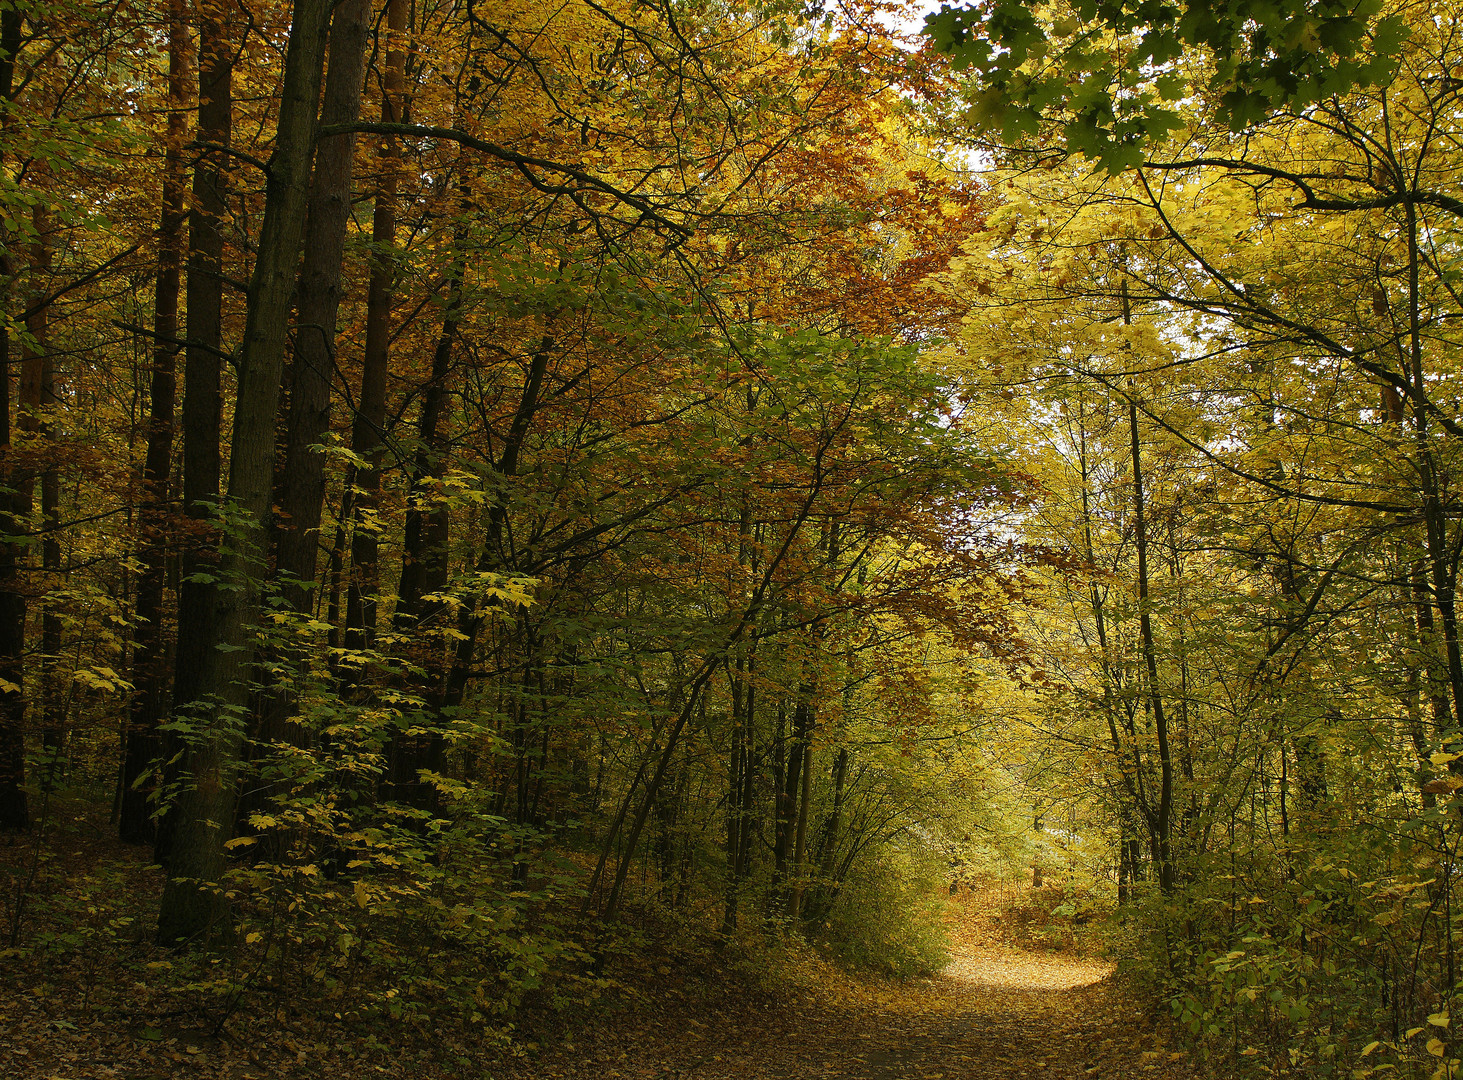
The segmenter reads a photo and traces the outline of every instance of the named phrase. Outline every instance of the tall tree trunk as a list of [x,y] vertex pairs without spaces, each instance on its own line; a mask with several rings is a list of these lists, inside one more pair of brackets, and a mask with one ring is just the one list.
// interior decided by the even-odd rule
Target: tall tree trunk
[[[439,482],[444,473],[448,444],[445,428],[453,348],[458,332],[464,264],[461,244],[466,244],[466,233],[458,234],[458,254],[449,272],[447,306],[433,356],[431,376],[424,394],[417,434],[417,446],[411,463],[398,602],[392,621],[397,634],[413,638],[430,704],[440,690],[447,673],[444,633],[451,608],[435,598],[448,584],[449,508],[440,497]],[[420,780],[421,770],[438,770],[445,742],[440,730],[414,734],[394,733],[389,755],[390,767],[388,781],[391,797],[422,809],[433,809],[436,789]]]
[[[667,734],[658,756],[656,768],[647,784],[624,844],[623,852],[603,913],[605,920],[614,918],[623,895],[623,888],[636,847],[650,809],[660,790],[680,737],[696,706],[709,678],[761,616],[775,575],[806,522],[819,488],[816,484],[805,499],[797,515],[789,525],[778,550],[768,559],[745,607],[719,646],[704,656],[697,670],[685,686],[686,701]],[[599,883],[609,850],[615,842],[618,829],[635,794],[634,783],[625,797],[616,825],[605,838],[599,861],[587,891],[592,899]]]
[[1148,698],[1154,721],[1159,759],[1160,781],[1159,799],[1153,821],[1153,858],[1157,869],[1160,886],[1165,893],[1172,892],[1174,881],[1170,836],[1171,832],[1173,773],[1167,718],[1158,679],[1156,654],[1150,614],[1148,543],[1136,403],[1129,400],[1129,424],[1135,522],[1135,544],[1138,562],[1138,591],[1140,636],[1148,683]]
[[[282,596],[299,615],[312,613],[326,482],[322,446],[328,434],[338,312],[343,295],[344,247],[351,202],[355,141],[353,132],[322,138],[316,147],[307,206],[302,265],[296,295],[296,330],[284,382],[288,390],[282,462],[276,478],[275,504],[279,512],[271,523],[275,574]],[[329,54],[320,124],[349,124],[359,118],[365,70],[365,50],[370,28],[371,0],[344,0],[331,15]],[[303,747],[309,739],[301,724],[290,722],[297,696],[288,682],[263,688],[257,697],[253,731],[255,759],[267,757],[276,742]],[[261,776],[246,784],[247,793],[237,809],[241,825],[253,812],[261,811],[289,785],[288,779],[269,780]],[[301,670],[308,669],[309,657],[282,645],[278,661]]]
[[[23,690],[26,602],[19,572],[25,549],[20,543],[8,540],[0,543],[0,830],[24,830],[30,825],[26,793],[25,695]],[[16,466],[13,441],[8,320],[0,318],[0,531],[16,537],[27,528],[14,496]],[[11,111],[8,106],[14,99],[15,63],[21,44],[22,14],[14,4],[0,11],[0,101],[7,106],[0,114],[0,135],[9,127]],[[0,300],[8,304],[12,299],[7,286],[15,274],[9,254],[0,254],[0,282],[7,283]],[[0,253],[11,238],[0,235]]]
[[163,624],[168,524],[173,519],[169,504],[176,391],[178,320],[185,221],[182,149],[187,129],[188,82],[192,73],[191,36],[187,30],[185,0],[170,0],[168,8],[169,57],[167,141],[164,156],[157,279],[154,293],[153,344],[146,451],[144,460],[132,668],[134,688],[124,749],[119,834],[124,843],[150,843],[155,839],[150,800],[156,785],[143,785],[143,777],[160,755],[161,741],[157,727],[167,715],[171,682]]
[[802,748],[802,785],[797,818],[793,859],[794,883],[789,902],[789,917],[793,920],[800,918],[807,879],[806,853],[807,849],[807,829],[810,810],[812,783],[813,751],[810,739],[805,739]]
[[[352,448],[359,463],[354,480],[356,489],[351,544],[352,568],[347,591],[345,647],[352,650],[371,649],[375,637],[377,596],[379,592],[379,549],[376,515],[379,506],[386,412],[386,395],[395,275],[396,204],[400,179],[400,149],[395,136],[385,135],[380,143],[372,228],[372,255],[368,291],[361,387],[352,426]],[[410,0],[390,0],[387,9],[387,40],[381,111],[382,123],[401,123],[404,115],[406,39]]]
[[184,767],[190,781],[179,798],[177,836],[159,915],[158,940],[195,939],[221,920],[228,910],[221,880],[235,793],[234,773],[242,734],[240,719],[248,700],[247,673],[253,657],[252,629],[259,617],[260,583],[267,557],[279,400],[291,304],[308,201],[310,168],[324,63],[330,0],[297,0],[293,8],[276,136],[257,257],[252,272],[234,418],[229,481],[231,512],[237,519],[234,536],[221,561],[221,575],[231,587],[222,593],[202,688],[216,702],[184,754]]
[[446,612],[444,605],[425,600],[447,585],[450,517],[446,503],[440,499],[439,483],[444,473],[449,442],[444,429],[448,400],[453,346],[457,337],[460,317],[463,264],[460,257],[454,263],[448,280],[448,304],[434,351],[430,379],[425,389],[411,471],[403,539],[403,551],[398,604],[393,620],[398,631],[408,632]]
[[[215,520],[220,497],[221,359],[222,355],[224,219],[227,214],[228,156],[223,149],[201,150],[194,169],[192,209],[189,216],[184,367],[185,389],[182,410],[182,490],[184,510],[190,527],[182,550],[173,700],[174,714],[188,714],[208,691],[203,675],[215,642],[218,554]],[[231,144],[233,63],[237,48],[217,14],[204,18],[200,27],[198,65],[199,86],[196,143],[225,149]],[[172,858],[175,818],[170,806],[160,821],[155,841],[155,858],[166,867]],[[175,738],[165,739],[164,758],[176,758]],[[172,788],[179,777],[171,766],[164,781]]]
[[[40,201],[32,208],[33,239],[30,263],[32,301],[26,319],[29,340],[22,366],[22,421],[33,442],[31,452],[45,460],[39,472],[41,495],[41,565],[46,595],[56,588],[61,567],[61,551],[59,533],[59,475],[54,458],[55,369],[50,346],[50,310],[42,301],[49,291],[52,266],[52,226],[46,202]],[[61,619],[50,600],[42,600],[39,670],[40,729],[45,754],[40,776],[43,789],[49,791],[60,768],[65,733],[64,698],[57,684],[57,669],[61,644]],[[33,170],[38,180],[49,170],[39,162]]]
[[831,876],[837,850],[842,838],[845,792],[850,753],[846,746],[840,746],[835,757],[833,776],[832,808],[820,841],[817,863],[824,876]]
[[[551,333],[544,333],[530,360],[527,376],[495,469],[498,490],[488,510],[486,533],[476,564],[478,573],[502,572],[512,561],[504,547],[504,532],[508,517],[510,484],[517,475],[531,425],[539,407],[549,360],[557,342]],[[458,621],[455,645],[439,690],[428,695],[429,708],[439,718],[462,703],[470,676],[478,635],[494,607],[489,601],[463,605]]]
[[1405,203],[1409,257],[1408,290],[1408,355],[1411,379],[1413,432],[1417,452],[1416,463],[1423,496],[1423,520],[1433,599],[1442,635],[1443,657],[1449,686],[1452,730],[1463,726],[1463,646],[1460,642],[1456,608],[1459,540],[1449,535],[1449,515],[1442,490],[1444,483],[1432,446],[1422,344],[1422,300],[1419,290],[1419,276],[1422,259],[1419,249],[1419,223],[1416,203],[1409,197]]
[[[287,381],[290,391],[284,457],[277,500],[281,512],[275,524],[276,568],[284,595],[298,612],[312,611],[325,487],[324,457],[320,448],[328,433],[338,311],[343,294],[343,253],[351,205],[355,135],[348,133],[323,138],[315,153],[297,303],[297,328]],[[346,124],[359,118],[371,8],[370,0],[345,0],[333,12],[321,125]]]
[[[1174,885],[1171,844],[1173,780],[1173,769],[1167,717],[1158,679],[1156,654],[1150,610],[1147,525],[1136,398],[1128,397],[1130,447],[1135,521],[1135,545],[1138,563],[1138,591],[1140,636],[1147,677],[1149,706],[1152,713],[1159,757],[1159,799],[1150,817],[1153,853],[1160,887],[1165,894],[1170,893]],[[1132,322],[1128,284],[1125,277],[1121,286],[1122,317],[1125,326]]]
[[773,881],[780,882],[785,879],[788,847],[788,824],[791,819],[788,797],[790,760],[788,752],[786,699],[779,699],[777,710],[777,719],[772,746],[773,766],[772,770],[773,832]]
[[728,776],[726,826],[726,875],[722,931],[727,934],[736,928],[741,887],[744,879],[743,840],[750,811],[747,795],[749,786],[748,781],[754,769],[753,751],[752,710],[754,692],[751,680],[751,656],[738,655],[734,664],[727,667],[731,710],[731,743]]
[[811,698],[813,686],[805,681],[800,684],[793,710],[793,731],[786,754],[785,785],[778,793],[777,825],[774,837],[775,876],[779,885],[783,885],[797,874],[796,833],[800,807],[801,785],[805,779],[803,770],[807,760],[806,750],[813,725]]

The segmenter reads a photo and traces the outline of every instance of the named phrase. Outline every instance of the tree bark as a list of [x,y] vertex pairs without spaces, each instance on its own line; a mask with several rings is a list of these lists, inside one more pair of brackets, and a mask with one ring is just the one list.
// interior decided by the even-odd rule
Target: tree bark
[[741,889],[746,873],[750,852],[746,850],[748,844],[754,772],[755,653],[748,649],[747,655],[738,655],[734,665],[728,665],[728,674],[732,729],[728,778],[726,827],[726,877],[722,931],[727,934],[736,928]]
[[[54,458],[55,367],[50,348],[50,309],[42,300],[49,293],[52,268],[52,226],[46,202],[42,199],[32,209],[33,240],[30,246],[31,301],[26,321],[29,341],[22,362],[21,425],[32,441],[30,452],[44,461],[38,472],[41,494],[41,566],[44,581],[43,595],[55,588],[61,567],[59,532],[59,477]],[[64,699],[57,685],[57,666],[61,644],[61,619],[48,599],[41,600],[41,633],[38,680],[41,737],[44,750],[40,780],[43,791],[50,791],[61,765],[65,732]],[[32,167],[38,180],[49,172],[43,162]]]
[[[379,547],[376,518],[380,498],[392,305],[395,281],[396,206],[400,177],[400,149],[395,135],[383,135],[378,154],[378,177],[373,209],[372,242],[361,386],[352,426],[352,448],[359,462],[353,482],[356,488],[351,545],[351,574],[348,582],[345,645],[350,651],[371,649],[376,632],[379,585]],[[390,0],[387,9],[387,40],[381,111],[382,123],[401,123],[404,113],[406,38],[410,9],[409,0]]]
[[191,38],[186,25],[186,6],[183,0],[170,0],[168,8],[169,57],[167,142],[164,154],[157,279],[154,294],[152,370],[150,375],[147,441],[144,461],[132,665],[133,694],[124,749],[118,835],[126,843],[152,843],[155,837],[151,803],[156,784],[143,785],[143,777],[159,757],[162,741],[157,728],[167,714],[171,684],[163,626],[168,524],[173,519],[169,505],[175,407],[178,321],[185,224],[183,150],[187,127],[188,84],[192,71]]
[[[25,549],[13,539],[27,527],[14,496],[16,467],[13,441],[8,320],[0,319],[0,513],[0,530],[10,535],[0,543],[0,830],[24,830],[30,825],[26,790],[25,697],[23,689],[25,632],[27,602],[18,573]],[[8,104],[14,100],[15,62],[21,45],[22,17],[19,8],[12,6],[0,11],[0,100]],[[8,254],[0,254],[0,281],[6,284],[0,299],[10,301],[8,284],[14,277],[14,268]],[[0,112],[0,135],[11,124],[9,107]]]
[[[200,152],[193,175],[193,206],[189,216],[184,365],[185,390],[182,411],[182,496],[188,528],[181,559],[172,713],[180,720],[186,719],[207,691],[203,673],[215,638],[218,556],[215,522],[220,497],[221,359],[222,353],[224,220],[227,214],[228,158],[223,149]],[[235,47],[217,14],[203,19],[200,27],[198,65],[199,90],[196,143],[225,149],[232,139],[232,84]],[[170,805],[160,820],[155,840],[155,859],[166,867],[172,857],[175,817]],[[173,761],[179,748],[176,735],[165,738],[163,757]],[[177,785],[177,769],[170,765],[163,781],[170,790]]]
[[[287,381],[290,391],[284,457],[277,500],[280,511],[275,530],[276,570],[284,596],[299,613],[311,611],[319,548],[319,532],[325,493],[325,460],[320,448],[328,433],[338,311],[343,294],[343,254],[352,193],[355,135],[347,133],[322,138],[315,153],[297,303],[297,328]],[[328,64],[321,124],[350,123],[359,117],[371,10],[370,0],[344,0],[332,15]]]
[[177,837],[159,916],[159,941],[194,940],[220,922],[228,910],[222,883],[227,835],[235,796],[234,774],[242,733],[241,719],[248,700],[247,675],[254,651],[253,631],[259,615],[260,585],[267,554],[276,444],[276,424],[291,304],[308,201],[310,172],[331,0],[297,0],[293,7],[278,122],[258,251],[249,286],[249,300],[235,407],[229,481],[230,513],[235,534],[221,559],[221,576],[231,588],[221,592],[216,627],[201,688],[215,701],[185,753],[184,766],[190,781],[179,799]]
[[810,739],[804,739],[802,750],[802,783],[797,820],[793,860],[794,883],[789,902],[789,917],[794,921],[800,918],[807,877],[806,855],[807,827],[811,803],[813,752]]
[[[320,529],[326,487],[323,445],[328,436],[338,312],[343,295],[344,247],[351,206],[355,135],[348,132],[319,139],[315,150],[304,229],[303,260],[296,292],[296,329],[284,383],[288,394],[281,466],[276,477],[275,504],[279,511],[272,522],[273,570],[282,597],[297,614],[310,615],[314,605]],[[320,122],[348,124],[359,117],[371,12],[371,0],[344,0],[332,13],[329,38],[329,57]],[[298,696],[287,684],[263,686],[257,697],[251,744],[256,762],[267,758],[274,743],[305,747],[310,737],[301,724],[289,722]],[[241,828],[253,812],[262,811],[288,786],[288,780],[256,777],[244,785],[248,791],[237,810]],[[309,657],[286,643],[278,646],[277,661],[300,670],[308,669]]]
[[1156,654],[1150,614],[1149,577],[1147,561],[1148,543],[1136,403],[1129,400],[1129,422],[1135,520],[1135,544],[1138,562],[1138,589],[1140,636],[1148,683],[1148,697],[1154,720],[1159,757],[1160,779],[1159,800],[1153,822],[1153,856],[1161,889],[1166,893],[1172,892],[1174,884],[1170,834],[1171,830],[1173,775],[1167,719],[1158,680]]
[[[411,463],[398,602],[392,619],[395,631],[416,641],[429,707],[438,696],[447,674],[447,659],[443,639],[432,630],[445,630],[451,607],[433,597],[447,587],[450,513],[437,488],[445,467],[448,444],[445,429],[453,348],[458,333],[464,264],[460,245],[466,242],[466,235],[458,235],[459,253],[449,272],[447,309],[433,355],[431,378],[425,390],[417,434],[417,446]],[[444,743],[441,732],[434,730],[419,734],[394,733],[389,754],[388,790],[391,797],[422,809],[433,809],[436,789],[420,781],[420,771],[439,769]]]

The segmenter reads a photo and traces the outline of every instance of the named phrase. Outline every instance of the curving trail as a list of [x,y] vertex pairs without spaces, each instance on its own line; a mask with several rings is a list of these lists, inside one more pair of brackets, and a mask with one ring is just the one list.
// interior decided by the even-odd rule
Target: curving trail
[[1144,1074],[1160,1076],[1176,1063],[1149,1030],[1144,1012],[1107,981],[1111,965],[988,945],[960,947],[949,967],[939,977],[892,998],[877,1012],[874,1050],[839,1070],[841,1075],[862,1080],[948,1080],[978,1078],[1123,1078]]
[[653,1019],[631,1031],[611,1026],[544,1041],[533,1058],[504,1073],[489,1072],[497,1080],[729,1080],[1194,1080],[1196,1074],[1186,1056],[1169,1045],[1163,1026],[1112,974],[1111,964],[1061,953],[1031,951],[1010,943],[1012,898],[964,896],[948,907],[948,925],[956,943],[951,964],[935,977],[903,983],[849,976],[824,963],[811,966],[769,998],[748,997],[745,981],[717,1002],[681,1000],[674,990],[646,996]]
[[864,1080],[1025,1080],[1127,1080],[1134,1077],[1177,1078],[1190,1076],[1184,1056],[1169,1050],[1142,1008],[1109,980],[1110,964],[986,944],[960,946],[951,964],[940,976],[908,985],[881,985],[860,994],[848,990],[799,1015],[797,1023],[771,1044],[730,1045],[692,1065],[661,1074],[713,1080],[793,1080],[817,1076]]

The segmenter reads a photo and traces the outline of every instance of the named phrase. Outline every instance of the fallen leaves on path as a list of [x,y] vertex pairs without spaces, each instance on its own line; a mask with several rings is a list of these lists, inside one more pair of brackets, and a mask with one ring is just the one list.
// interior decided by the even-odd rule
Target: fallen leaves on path
[[[1010,933],[1009,903],[977,895],[951,900],[948,921],[957,945],[950,965],[934,978],[905,982],[850,975],[809,949],[794,950],[756,972],[735,952],[675,960],[634,955],[613,975],[621,999],[612,1007],[525,1017],[509,1046],[485,1040],[482,1027],[448,1015],[434,1017],[430,1038],[413,1026],[332,1022],[285,992],[258,988],[221,1033],[194,1004],[136,980],[148,957],[165,955],[139,941],[126,965],[88,967],[84,955],[70,964],[28,966],[29,980],[0,983],[0,1077],[134,1080],[291,1080],[329,1076],[504,1080],[951,1080],[1188,1080],[1193,1074],[1138,1000],[1100,960],[1021,947]],[[153,873],[140,862],[130,873]]]
[[609,1032],[577,1046],[573,1056],[548,1048],[513,1074],[524,1078],[604,1076],[664,1080],[796,1080],[832,1076],[845,1080],[1119,1080],[1186,1080],[1193,1075],[1185,1055],[1171,1047],[1142,1004],[1113,976],[1111,963],[1069,955],[1024,949],[1004,943],[988,912],[972,911],[979,898],[951,904],[951,923],[958,942],[950,965],[936,977],[904,983],[856,978],[826,967],[786,1002],[728,1002],[695,1021],[684,1018],[646,1029],[628,1044]]
[[1110,963],[1052,954],[1040,954],[1000,945],[960,948],[943,974],[954,982],[981,988],[1058,992],[1091,986],[1112,974],[1113,969]]

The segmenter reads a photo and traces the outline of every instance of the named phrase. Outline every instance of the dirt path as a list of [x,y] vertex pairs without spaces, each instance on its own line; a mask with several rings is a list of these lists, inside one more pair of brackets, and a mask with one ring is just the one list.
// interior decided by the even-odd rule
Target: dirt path
[[1183,1056],[1168,1049],[1140,1007],[1111,982],[1108,964],[993,945],[960,946],[951,965],[940,976],[908,985],[883,985],[858,994],[852,985],[822,1008],[809,1008],[775,1040],[730,1038],[720,1051],[660,1074],[708,1080],[791,1080],[819,1076],[863,1080],[1010,1080],[1040,1077],[1056,1080],[1117,1080],[1189,1076]]
[[899,1004],[916,1007],[913,1017],[896,1010],[888,1013],[887,1045],[872,1055],[859,1073],[871,1080],[977,1074],[984,1076],[1030,1076],[1035,1069],[1050,1077],[1100,1077],[1105,1025],[1096,1019],[1109,1011],[1100,1007],[1110,995],[1093,988],[1110,973],[1108,965],[984,947],[961,949],[951,966],[921,994]]
[[1112,975],[1112,964],[1066,954],[1031,950],[1014,945],[1009,905],[974,896],[950,904],[948,926],[956,943],[951,964],[935,977],[903,983],[851,976],[821,961],[805,970],[781,973],[795,984],[784,984],[775,1001],[734,992],[700,1005],[668,995],[648,996],[645,1007],[655,1018],[630,1030],[612,1023],[545,1040],[514,1070],[489,1073],[493,1080],[589,1080],[925,1080],[1192,1080],[1195,1074],[1185,1055],[1174,1049],[1141,1002]]

